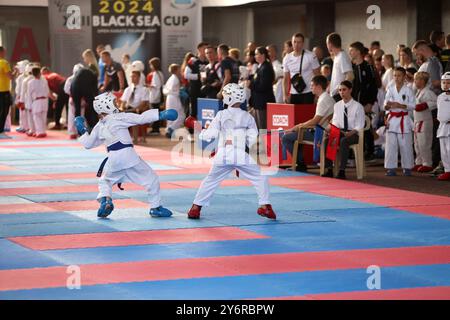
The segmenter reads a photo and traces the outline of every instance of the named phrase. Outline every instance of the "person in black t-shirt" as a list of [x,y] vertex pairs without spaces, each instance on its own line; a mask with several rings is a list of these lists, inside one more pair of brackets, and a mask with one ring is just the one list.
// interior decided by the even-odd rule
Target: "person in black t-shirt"
[[205,50],[208,44],[204,42],[200,42],[197,47],[197,56],[190,59],[187,64],[183,75],[185,79],[189,81],[189,88],[190,106],[189,115],[196,117],[197,115],[197,98],[202,97],[201,92],[201,76],[204,71],[208,61],[205,54]]
[[221,81],[218,73],[220,68],[220,64],[217,60],[216,48],[212,47],[213,46],[208,46],[205,51],[209,63],[206,67],[205,72],[206,78],[202,78],[202,82],[203,84],[201,90],[201,94],[207,98],[216,99],[217,95],[220,90],[221,86]]
[[[350,45],[349,54],[352,60],[353,71],[354,75],[352,95],[353,99],[359,102],[365,108],[365,114],[371,118],[372,116],[372,108],[377,98],[378,89],[376,83],[375,72],[372,66],[368,64],[369,63],[363,59],[363,54],[366,50],[361,42],[355,42]],[[371,127],[365,131],[364,138],[364,145],[366,160],[370,160],[374,159],[374,139],[373,128]]]
[[217,50],[218,56],[220,62],[221,72],[222,86],[217,96],[218,99],[222,99],[222,91],[223,87],[229,83],[239,83],[240,73],[238,63],[229,56],[229,47],[224,44],[219,45]]
[[120,63],[115,62],[112,58],[110,52],[105,50],[101,54],[102,61],[105,63],[105,77],[104,82],[100,90],[101,92],[108,91],[112,91],[122,93],[127,85],[124,71]]

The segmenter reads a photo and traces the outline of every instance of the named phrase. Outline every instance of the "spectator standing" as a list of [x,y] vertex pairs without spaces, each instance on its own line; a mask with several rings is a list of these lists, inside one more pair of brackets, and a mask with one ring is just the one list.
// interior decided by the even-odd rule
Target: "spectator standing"
[[[149,101],[151,109],[156,109],[160,110],[162,105],[164,101],[163,91],[164,81],[164,75],[161,70],[161,63],[159,58],[155,57],[149,60],[150,72],[148,77],[150,80],[147,85],[149,89]],[[156,121],[152,123],[152,130],[149,135],[160,135],[160,121]]]
[[50,89],[50,94],[57,97],[54,106],[54,117],[55,125],[49,130],[59,130],[63,129],[61,125],[60,121],[64,107],[68,105],[69,96],[65,93],[64,88],[66,78],[65,78],[57,73],[53,72],[47,67],[42,67],[41,72],[42,76],[47,80],[49,89]]
[[[314,76],[320,74],[320,65],[315,55],[311,51],[304,49],[304,37],[302,33],[293,34],[292,41],[294,51],[286,55],[283,60],[283,64],[284,78],[283,82],[284,102],[294,104],[310,104],[314,103],[314,96],[311,91],[309,84]],[[291,78],[300,74],[304,82],[304,87],[303,91],[299,92],[294,88]]]
[[224,44],[220,44],[217,49],[218,58],[220,63],[220,72],[219,76],[220,76],[222,83],[221,89],[218,94],[217,98],[222,100],[222,96],[221,92],[224,86],[229,83],[238,83],[240,76],[239,66],[237,62],[229,56],[229,47]]
[[340,35],[336,33],[332,33],[327,36],[326,42],[329,52],[334,57],[333,66],[331,77],[330,88],[330,95],[338,102],[341,98],[339,91],[340,83],[346,80],[351,82],[354,78],[353,70],[352,65],[350,58],[346,52],[342,48],[342,41]]
[[92,50],[91,49],[87,49],[82,53],[82,57],[84,62],[89,69],[97,76],[97,79],[100,75],[100,73],[98,63]]
[[0,46],[0,138],[10,138],[4,134],[4,130],[6,119],[9,113],[10,107],[12,103],[11,90],[11,81],[13,77],[11,69],[9,62],[5,59],[6,55],[6,51],[4,47]]
[[277,58],[277,47],[273,44],[269,45],[266,49],[267,49],[269,54],[269,58],[275,73],[275,82],[273,86],[273,89],[275,97],[275,102],[278,103],[283,103],[283,68],[282,64]]
[[258,129],[267,129],[267,120],[266,116],[267,110],[267,103],[275,102],[275,97],[273,91],[273,85],[275,78],[275,73],[269,59],[269,53],[265,47],[258,47],[255,51],[255,59],[258,64],[256,72],[250,81],[249,85],[253,101],[253,106],[255,110],[255,118]]
[[110,52],[105,50],[101,54],[102,61],[105,63],[105,77],[103,85],[100,89],[101,92],[108,91],[112,91],[118,93],[119,95],[123,94],[124,90],[126,86],[126,80],[124,71],[120,63],[114,61],[111,56]]

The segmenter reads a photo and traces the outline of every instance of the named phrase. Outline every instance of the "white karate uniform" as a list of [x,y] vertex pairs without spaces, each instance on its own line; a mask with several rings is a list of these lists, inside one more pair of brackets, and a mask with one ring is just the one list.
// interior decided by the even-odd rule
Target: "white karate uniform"
[[[17,78],[16,81],[16,85],[15,92],[16,96],[15,98],[16,104],[21,103],[21,95],[23,83],[25,78],[25,74],[21,73]],[[19,127],[27,131],[31,128],[30,127],[28,123],[28,118],[25,109],[19,109]]]
[[437,101],[437,105],[438,111],[437,118],[440,123],[437,133],[437,137],[440,139],[441,158],[444,166],[445,172],[450,172],[450,96],[444,92],[438,96]]
[[275,74],[275,84],[273,85],[273,89],[276,103],[284,103],[283,94],[283,75],[284,75],[282,63],[280,61],[276,60],[272,62],[272,64]]
[[[397,102],[408,107],[404,109],[395,108],[388,111],[388,122],[386,138],[385,169],[395,169],[398,165],[398,151],[400,148],[401,164],[403,169],[412,169],[414,165],[413,142],[412,132],[413,130],[413,122],[408,112],[415,110],[415,96],[411,89],[404,85],[398,92],[395,84],[387,88],[384,106],[386,106],[387,102]],[[403,116],[393,116],[394,113],[403,113]],[[403,131],[402,133],[401,125],[403,121]]]
[[36,134],[43,134],[46,132],[47,124],[48,98],[50,92],[47,81],[43,76],[39,79],[33,78],[28,83],[27,94],[31,103],[32,118],[36,132]]
[[416,91],[416,105],[418,104],[427,103],[428,107],[427,109],[419,112],[414,110],[414,145],[416,153],[416,157],[415,164],[432,167],[432,155],[433,125],[432,110],[436,109],[436,104],[437,98],[436,94],[427,87],[426,88]]
[[[202,182],[194,200],[194,204],[201,206],[208,206],[211,198],[222,181],[234,170],[238,170],[242,177],[249,180],[255,188],[258,195],[258,201],[259,205],[270,204],[269,197],[269,184],[267,176],[261,174],[260,168],[252,157],[244,151],[247,144],[250,147],[257,142],[258,130],[254,119],[249,113],[238,108],[231,107],[224,110],[219,111],[207,129],[202,131],[199,139],[209,141],[212,139],[218,139],[218,149],[213,162],[213,166],[208,175]],[[232,140],[232,145],[226,145],[226,140]]]
[[[104,168],[103,173],[99,180],[99,192],[97,199],[104,197],[111,197],[113,184],[128,182],[136,183],[142,186],[146,189],[151,208],[156,208],[160,206],[160,186],[158,177],[149,165],[139,157],[134,148],[129,147],[118,150],[108,152],[108,159]],[[159,110],[153,109],[145,112],[139,115],[132,113],[120,113],[108,115],[99,121],[90,134],[86,133],[81,136],[79,140],[85,148],[89,149],[97,147],[103,144],[110,146],[119,142],[123,144],[132,144],[132,140],[128,128],[132,126],[148,124],[159,120]]]
[[22,84],[21,92],[20,97],[20,102],[24,103],[25,109],[25,117],[26,117],[29,128],[29,133],[35,133],[35,128],[33,120],[33,118],[31,110],[31,101],[29,95],[27,94],[28,90],[28,82],[35,78],[31,75],[28,75],[24,77]]
[[178,113],[178,118],[174,121],[167,121],[167,129],[175,130],[183,126],[184,121],[186,116],[180,98],[179,94],[180,88],[180,81],[176,75],[172,74],[167,81],[164,87],[163,92],[167,97],[166,102],[166,110],[175,109]]

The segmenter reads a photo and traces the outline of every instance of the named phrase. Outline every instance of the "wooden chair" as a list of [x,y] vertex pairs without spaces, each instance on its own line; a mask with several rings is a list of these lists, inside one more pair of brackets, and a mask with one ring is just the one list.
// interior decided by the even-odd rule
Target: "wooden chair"
[[[358,181],[362,179],[366,176],[365,168],[364,153],[364,131],[370,128],[370,118],[366,115],[365,122],[365,128],[358,131],[359,138],[358,143],[350,146],[350,149],[354,151],[357,176]],[[321,147],[320,154],[320,175],[325,174],[325,155],[326,151],[324,147]],[[333,173],[335,177],[338,173],[340,162],[340,157],[338,153],[334,162]],[[323,142],[325,141],[326,134],[324,134],[324,138]]]
[[[315,129],[315,126],[307,126],[309,127],[304,127],[299,129],[298,131],[298,135],[297,139],[294,143],[293,149],[292,160],[293,158],[291,169],[292,167],[292,171],[296,171],[298,153],[299,149],[299,145],[301,144],[314,146],[314,141],[304,140],[304,132],[309,129]],[[332,119],[332,114],[327,117],[328,118],[322,119],[322,121],[318,124],[322,125]],[[322,140],[322,145],[324,142],[325,134],[324,133]]]

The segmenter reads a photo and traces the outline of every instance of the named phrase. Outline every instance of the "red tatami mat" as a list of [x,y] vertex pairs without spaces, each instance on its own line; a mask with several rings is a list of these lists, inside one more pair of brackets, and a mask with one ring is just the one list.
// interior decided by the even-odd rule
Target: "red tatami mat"
[[449,219],[450,219],[450,205],[437,205],[429,204],[431,205],[415,206],[405,206],[391,207],[394,209],[402,210],[421,214],[428,215],[440,218]]
[[[184,279],[249,275],[326,270],[337,270],[366,268],[370,265],[377,265],[381,267],[388,267],[412,265],[450,264],[450,246],[432,246],[430,247],[411,247],[382,249],[348,250],[324,252],[312,252],[235,256],[148,261],[102,264],[80,265],[84,285]],[[39,288],[65,287],[67,280],[66,267],[48,267],[46,268],[0,270],[0,291]]]
[[[9,214],[32,213],[52,212],[65,211],[97,210],[100,204],[95,200],[88,200],[86,201],[75,201],[57,202],[22,204],[0,204],[0,214]],[[118,199],[114,200],[115,209],[128,208],[147,208],[149,205],[143,202],[137,200],[131,199]]]
[[450,286],[439,286],[435,287],[424,287],[400,289],[378,290],[346,292],[318,294],[311,294],[303,296],[293,296],[269,298],[257,299],[255,300],[450,300]]
[[96,233],[42,236],[13,237],[7,239],[26,247],[35,250],[46,250],[65,249],[122,246],[139,245],[162,244],[184,243],[216,241],[262,239],[269,237],[234,227],[212,227],[210,228],[178,229],[168,230],[133,231],[127,232]]

